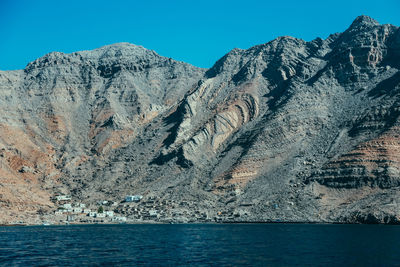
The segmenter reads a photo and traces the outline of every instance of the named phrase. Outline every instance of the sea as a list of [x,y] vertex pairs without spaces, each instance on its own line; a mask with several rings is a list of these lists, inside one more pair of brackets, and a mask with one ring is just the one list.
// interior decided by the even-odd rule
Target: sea
[[82,225],[52,226],[32,226],[0,227],[0,266],[6,266],[342,266],[400,266],[400,226],[380,225],[329,225],[307,224],[285,224],[170,224]]

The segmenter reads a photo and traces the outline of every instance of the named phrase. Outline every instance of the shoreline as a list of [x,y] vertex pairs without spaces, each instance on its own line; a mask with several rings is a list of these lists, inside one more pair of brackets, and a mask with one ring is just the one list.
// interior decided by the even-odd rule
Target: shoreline
[[234,225],[255,224],[253,225],[260,224],[288,224],[293,225],[297,224],[310,225],[393,225],[400,225],[400,224],[386,223],[357,223],[335,222],[306,222],[298,221],[300,222],[270,221],[256,221],[258,222],[251,221],[246,222],[187,222],[178,222],[174,223],[162,222],[137,222],[115,223],[109,223],[111,222],[103,223],[80,223],[58,224],[51,224],[47,225],[39,224],[0,224],[0,227],[35,227],[39,226],[46,227],[69,226],[80,226],[89,225],[87,226],[96,225],[200,225],[198,224],[207,225],[228,225],[226,224]]

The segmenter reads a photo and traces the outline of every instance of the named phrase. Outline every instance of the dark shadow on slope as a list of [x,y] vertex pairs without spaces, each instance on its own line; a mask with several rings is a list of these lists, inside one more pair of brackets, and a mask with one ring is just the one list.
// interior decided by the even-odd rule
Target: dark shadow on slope
[[229,53],[228,53],[225,55],[216,62],[210,69],[205,72],[205,77],[208,78],[213,78],[215,77],[222,72],[224,64],[229,55]]
[[313,86],[314,84],[324,73],[328,69],[329,65],[326,66],[320,70],[313,76],[306,81],[307,85],[309,86]]
[[263,97],[272,98],[267,102],[269,109],[274,111],[280,106],[284,105],[288,100],[290,96],[290,95],[287,94],[289,86],[290,80],[287,80],[280,82],[277,87],[272,90],[267,94],[263,95]]
[[165,155],[160,155],[151,161],[150,164],[151,165],[155,164],[160,166],[165,164],[175,158],[177,159],[176,162],[176,164],[183,168],[188,168],[193,166],[193,163],[190,161],[184,158],[183,151],[182,147],[177,151],[172,151],[172,152]]
[[398,93],[400,88],[396,88],[400,86],[400,71],[398,71],[398,72],[389,78],[378,83],[376,87],[367,94],[371,97],[377,98],[384,95],[392,96]]
[[160,166],[165,164],[174,158],[177,157],[177,151],[174,151],[168,154],[164,155],[162,155],[162,154],[153,159],[149,164],[151,165],[155,164]]
[[113,116],[109,117],[103,124],[103,125],[99,126],[104,128],[107,127],[113,127],[114,123],[113,118]]
[[[167,130],[168,134],[167,138],[162,142],[163,146],[167,148],[175,142],[180,124],[183,122],[184,116],[184,105],[182,101],[175,111],[165,118],[163,120],[164,125],[172,125],[172,127]],[[161,154],[155,158],[150,162],[150,165],[154,164],[159,165],[163,165],[175,158],[177,158],[176,164],[182,167],[187,168],[193,165],[191,162],[187,161],[184,157],[182,147],[177,151],[173,151],[167,154]]]
[[167,125],[173,124],[173,126],[169,129],[167,131],[169,134],[167,138],[163,141],[163,146],[168,147],[175,142],[178,132],[179,125],[183,122],[184,116],[184,106],[182,102],[173,113],[172,113],[164,119],[163,120],[164,124]]
[[181,147],[177,153],[177,159],[176,163],[180,166],[184,168],[188,168],[193,166],[193,163],[189,160],[187,160],[184,156],[183,152],[183,148]]
[[[350,138],[354,138],[364,133],[370,136],[378,133],[382,133],[388,130],[392,127],[399,123],[400,113],[398,109],[400,103],[400,99],[393,102],[386,113],[381,116],[377,117],[366,116],[359,121],[356,122],[348,133]],[[374,121],[383,122],[384,126],[382,127],[380,123],[373,123]],[[373,112],[369,110],[369,114],[373,114]]]
[[115,64],[116,65],[110,65],[112,66],[106,65],[101,65],[96,69],[100,72],[100,76],[104,78],[109,78],[115,75],[116,73],[121,71],[122,69],[123,68],[119,65]]

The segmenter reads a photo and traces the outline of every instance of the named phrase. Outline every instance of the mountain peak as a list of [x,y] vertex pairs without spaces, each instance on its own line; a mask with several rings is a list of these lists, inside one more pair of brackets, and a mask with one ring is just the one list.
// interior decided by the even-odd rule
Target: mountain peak
[[93,50],[83,51],[77,52],[81,55],[88,58],[96,58],[129,57],[133,57],[131,56],[138,57],[145,56],[147,55],[158,56],[158,54],[151,50],[147,49],[142,46],[132,44],[130,43],[125,42],[121,43],[117,43],[109,45],[103,46],[99,48]]
[[351,25],[350,28],[353,28],[363,26],[374,26],[379,25],[379,22],[374,19],[370,17],[365,15],[361,15],[356,18]]
[[[93,50],[106,50],[113,49],[117,50],[132,49],[136,49],[149,50],[143,47],[144,46],[136,45],[131,43],[125,42],[118,42],[120,43],[115,43],[107,45],[100,47]],[[91,51],[93,51],[92,49]]]

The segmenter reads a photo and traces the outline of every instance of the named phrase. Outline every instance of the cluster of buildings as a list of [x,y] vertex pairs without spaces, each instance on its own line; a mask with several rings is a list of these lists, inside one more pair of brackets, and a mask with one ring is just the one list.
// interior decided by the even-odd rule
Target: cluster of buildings
[[[59,208],[55,211],[55,215],[67,215],[67,221],[74,221],[80,216],[85,216],[93,218],[99,218],[101,219],[108,218],[109,221],[122,222],[126,222],[126,217],[119,216],[115,216],[114,211],[110,210],[103,210],[102,206],[95,210],[89,208],[85,206],[87,205],[83,203],[72,203],[72,199],[71,196],[65,195],[54,196],[53,200],[59,205]],[[101,204],[109,204],[103,201]]]
[[90,207],[83,203],[72,201],[71,196],[65,195],[58,195],[53,199],[59,208],[55,211],[55,215],[62,215],[66,216],[65,223],[72,222],[93,223],[116,222],[122,223],[127,221],[127,215],[133,221],[158,221],[162,222],[175,221],[201,221],[205,222],[212,221],[219,221],[223,219],[234,219],[242,215],[231,212],[226,211],[218,212],[214,216],[205,211],[196,209],[194,202],[183,201],[177,202],[167,199],[162,199],[157,196],[148,196],[144,199],[143,195],[128,195],[119,202],[115,202],[106,200],[91,204]]
[[[171,223],[180,222],[212,222],[239,221],[244,219],[248,216],[247,207],[254,205],[251,203],[242,203],[238,209],[233,207],[220,210],[216,209],[212,211],[202,209],[198,207],[194,201],[179,201],[154,195],[148,195],[144,197],[141,195],[127,195],[125,198],[118,202],[106,200],[100,201],[93,203],[88,207],[83,203],[73,203],[71,197],[67,195],[61,195],[53,198],[60,208],[54,214],[66,216],[65,223],[75,222],[86,223],[113,223],[111,222],[122,223],[127,222],[129,216],[129,222],[142,222],[146,221]],[[272,203],[274,209],[280,209],[277,203]],[[287,202],[293,206],[295,202]]]
[[74,205],[70,203],[63,203],[63,205],[62,203],[56,212],[55,210],[55,214],[57,215],[61,215],[65,213],[73,213],[77,214],[81,213],[88,214],[91,212],[91,209],[86,208],[86,205],[82,203],[78,203]]

